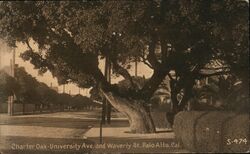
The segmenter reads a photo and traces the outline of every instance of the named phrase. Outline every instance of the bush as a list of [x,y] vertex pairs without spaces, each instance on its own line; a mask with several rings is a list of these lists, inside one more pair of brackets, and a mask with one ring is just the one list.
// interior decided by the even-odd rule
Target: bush
[[[249,114],[242,114],[230,112],[206,111],[193,111],[189,112],[181,112],[176,115],[174,122],[173,130],[175,131],[176,139],[181,142],[185,148],[193,152],[246,152],[249,147]],[[238,143],[232,143],[233,140],[238,141]]]

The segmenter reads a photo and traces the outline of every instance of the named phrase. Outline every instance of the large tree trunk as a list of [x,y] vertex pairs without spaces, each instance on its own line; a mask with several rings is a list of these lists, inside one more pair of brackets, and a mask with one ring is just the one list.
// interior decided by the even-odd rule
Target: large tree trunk
[[150,114],[143,105],[143,104],[138,101],[133,101],[117,96],[110,92],[104,92],[102,91],[107,100],[111,103],[111,105],[119,111],[125,114],[128,118],[130,125],[131,133],[154,133],[156,132],[154,124],[152,118]]
[[[178,86],[176,81],[172,80],[170,80],[171,95],[172,107],[172,111],[166,114],[168,122],[172,125],[173,125],[174,120],[175,116],[178,112],[183,111],[185,107],[188,103],[188,102],[192,96],[192,89],[195,82],[194,78],[190,75],[186,80],[186,81],[185,85],[184,82],[181,88],[179,84]],[[180,101],[178,98],[178,93],[180,93],[182,88],[183,90],[184,88],[184,95],[181,99]],[[180,80],[179,83],[181,83]]]

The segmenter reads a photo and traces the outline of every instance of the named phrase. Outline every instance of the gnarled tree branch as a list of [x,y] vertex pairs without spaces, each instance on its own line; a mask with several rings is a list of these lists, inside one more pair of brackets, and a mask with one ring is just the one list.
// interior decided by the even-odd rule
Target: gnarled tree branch
[[218,75],[222,75],[230,73],[232,71],[228,70],[230,71],[223,71],[217,72],[206,74],[198,73],[198,76],[201,78],[209,77]]
[[147,57],[147,59],[150,64],[153,68],[154,69],[159,69],[160,65],[160,63],[157,59],[155,52],[156,47],[157,43],[157,39],[153,37],[153,38],[150,44],[149,45],[149,53]]
[[125,79],[129,80],[130,83],[133,88],[135,88],[135,85],[131,76],[127,70],[118,64],[118,63],[114,58],[110,58],[111,61],[113,65],[114,70],[119,74],[123,76]]
[[149,63],[145,57],[140,57],[142,58],[142,62],[150,68],[153,69],[152,65]]

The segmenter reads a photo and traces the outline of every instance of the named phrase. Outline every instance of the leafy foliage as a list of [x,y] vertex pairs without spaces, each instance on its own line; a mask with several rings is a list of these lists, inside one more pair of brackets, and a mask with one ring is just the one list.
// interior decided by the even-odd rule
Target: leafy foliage
[[37,99],[35,100],[42,104],[47,104],[45,105],[54,104],[59,104],[58,100],[59,98],[57,97],[59,97],[58,93],[54,90],[50,88],[45,84],[43,83],[38,83],[40,84],[36,87],[35,88],[34,90],[37,91],[37,92],[39,95]]
[[[221,0],[223,1],[212,0],[208,1],[200,0],[183,1],[173,0],[152,0],[148,1],[57,1],[47,1],[1,2],[0,7],[0,27],[1,38],[4,38],[10,45],[15,46],[16,41],[26,43],[29,48],[22,56],[25,60],[29,60],[42,73],[49,70],[57,77],[60,83],[72,82],[76,83],[81,87],[87,87],[96,86],[100,84],[103,89],[111,91],[125,97],[130,97],[134,99],[140,99],[149,100],[168,74],[171,79],[171,98],[176,105],[182,108],[190,97],[190,92],[194,84],[195,79],[200,79],[212,75],[216,75],[218,72],[208,74],[201,70],[206,69],[210,70],[212,68],[206,68],[207,64],[217,60],[223,61],[222,65],[227,67],[230,71],[221,70],[219,73],[230,73],[239,77],[244,83],[248,82],[249,61],[248,38],[249,33],[248,22],[248,15],[249,4],[245,1]],[[98,67],[98,57],[105,57],[110,59],[115,73],[120,74],[130,82],[130,89],[122,92],[118,91],[116,85],[112,85],[108,83]],[[132,78],[129,74],[125,66],[135,59],[136,57],[154,70],[153,74],[139,90],[134,84]],[[35,41],[39,47],[39,51],[34,51],[29,44],[31,39]],[[184,96],[180,103],[176,97],[183,90]],[[170,71],[176,72],[174,76],[170,75]]]
[[83,108],[87,106],[93,106],[94,104],[94,102],[89,98],[85,96],[83,96],[79,94],[73,97],[73,101],[71,105],[73,108],[77,108],[78,109]]
[[206,104],[214,107],[214,109],[225,110],[235,111],[240,112],[249,112],[249,89],[244,89],[244,85],[243,87],[242,82],[237,77],[229,75],[231,76],[221,76],[217,77],[209,78],[209,83],[207,84],[196,86],[196,88],[194,88],[195,96],[195,106],[202,106],[203,103],[199,100],[204,99],[210,100],[210,104]]
[[38,90],[37,92],[35,88],[39,85],[39,84],[37,80],[27,73],[23,67],[20,67],[15,69],[15,79],[18,83],[20,87],[16,94],[17,100],[18,101],[25,103],[39,103],[37,102],[39,99],[39,95]]
[[4,102],[6,101],[8,96],[12,95],[17,92],[20,88],[20,87],[14,78],[13,78],[5,72],[2,69],[0,72],[0,101]]

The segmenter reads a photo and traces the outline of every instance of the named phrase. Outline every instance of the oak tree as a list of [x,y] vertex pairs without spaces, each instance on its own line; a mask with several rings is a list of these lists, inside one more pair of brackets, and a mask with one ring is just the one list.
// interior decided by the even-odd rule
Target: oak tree
[[[192,96],[191,91],[196,79],[200,79],[208,76],[227,73],[236,73],[245,83],[248,79],[248,13],[249,4],[245,1],[224,0],[220,1],[214,0],[207,1],[201,0],[189,1],[167,0],[132,1],[63,1],[43,2],[39,1],[9,2],[0,2],[0,36],[12,46],[19,42],[25,43],[29,49],[22,55],[23,59],[30,61],[42,73],[49,71],[56,77],[60,83],[74,82],[80,87],[98,86],[103,94],[115,108],[127,115],[130,123],[131,131],[137,133],[151,133],[156,131],[152,119],[145,106],[163,80],[168,76],[171,80],[171,97],[173,104],[173,113],[181,111]],[[120,75],[129,81],[130,87],[125,90],[120,90],[119,86],[108,82],[99,68],[99,58],[109,58],[115,73]],[[137,86],[128,71],[127,67],[136,58],[153,70],[153,74],[142,87]],[[32,39],[38,46],[40,51],[35,51],[30,44]],[[217,60],[220,64],[217,68],[207,66]],[[180,92],[184,93],[182,99],[177,99]]]

